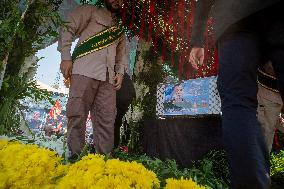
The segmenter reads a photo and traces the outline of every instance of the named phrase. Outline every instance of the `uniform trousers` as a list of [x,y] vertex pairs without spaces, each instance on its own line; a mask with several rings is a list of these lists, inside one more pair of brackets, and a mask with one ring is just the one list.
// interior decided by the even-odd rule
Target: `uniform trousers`
[[258,87],[258,92],[257,96],[258,100],[258,110],[257,108],[258,115],[258,119],[261,125],[262,129],[265,139],[269,152],[271,151],[275,132],[276,128],[277,129],[284,133],[284,124],[281,122],[280,115],[283,104],[280,94],[271,90],[267,89],[259,84]]
[[80,154],[85,144],[85,140],[86,122],[89,112],[91,112],[92,121],[94,133],[94,142],[95,148],[97,153],[105,154],[109,154],[112,152],[114,140],[114,125],[116,114],[116,92],[113,85],[106,81],[101,81],[80,75],[72,75],[71,80],[70,92],[68,101],[66,111],[68,119],[67,134],[67,141],[69,149],[71,152],[71,156],[76,153],[76,155]]

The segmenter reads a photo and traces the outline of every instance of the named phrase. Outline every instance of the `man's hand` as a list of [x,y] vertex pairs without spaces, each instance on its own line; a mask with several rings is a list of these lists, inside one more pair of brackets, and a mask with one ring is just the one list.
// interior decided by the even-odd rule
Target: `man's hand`
[[114,88],[115,90],[119,90],[121,87],[123,79],[123,75],[118,73],[118,74],[115,75],[114,79],[115,83],[114,84]]
[[284,132],[284,118],[281,116],[283,116],[282,112],[280,118],[279,123],[279,127],[276,128],[281,131],[283,134]]
[[73,68],[72,63],[72,61],[70,60],[62,60],[61,65],[60,63],[60,68],[61,72],[66,80],[67,79],[70,77],[71,77],[72,71],[72,66]]
[[198,69],[198,65],[201,64],[201,66],[204,62],[204,48],[198,47],[193,47],[190,53],[190,56],[189,61],[190,61],[192,66],[194,67],[192,68]]

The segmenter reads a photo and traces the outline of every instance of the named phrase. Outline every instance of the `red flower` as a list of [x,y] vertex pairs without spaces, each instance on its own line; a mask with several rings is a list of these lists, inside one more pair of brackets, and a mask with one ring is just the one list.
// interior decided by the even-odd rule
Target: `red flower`
[[128,153],[128,146],[121,146],[120,149],[122,152],[127,153]]

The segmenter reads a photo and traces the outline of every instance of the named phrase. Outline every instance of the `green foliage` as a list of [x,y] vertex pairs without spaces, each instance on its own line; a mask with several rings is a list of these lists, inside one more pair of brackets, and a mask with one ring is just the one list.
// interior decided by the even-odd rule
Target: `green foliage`
[[17,32],[17,28],[21,28],[22,27],[21,22],[19,22],[21,18],[21,13],[18,9],[17,4],[18,0],[2,0],[0,3],[0,72],[3,68],[2,61],[3,61],[6,55],[12,48],[13,34]]
[[56,10],[56,0],[48,0],[46,1],[36,0],[28,6],[25,16],[20,22],[21,27],[15,35],[12,44],[12,48],[8,60],[7,68],[6,72],[10,75],[18,75],[20,69],[24,62],[25,58],[35,54],[39,49],[41,49],[46,41],[51,38],[57,37],[58,34],[57,29],[59,26],[63,24]]
[[[141,144],[141,132],[143,125],[143,120],[151,119],[156,117],[156,101],[157,103],[156,93],[157,85],[163,81],[164,76],[164,72],[161,65],[158,65],[157,62],[158,59],[157,54],[153,54],[152,48],[151,50],[143,51],[144,50],[137,52],[142,54],[144,64],[143,66],[143,70],[136,75],[134,75],[134,82],[140,85],[145,85],[149,88],[148,92],[144,95],[143,99],[139,97],[132,102],[131,106],[132,112],[134,107],[138,107],[144,112],[141,121],[130,121],[125,129],[124,133],[130,133],[130,138],[128,139],[128,143],[129,151],[138,153],[144,150]],[[135,57],[138,58],[139,54]]]
[[6,55],[10,54],[8,61],[9,66],[10,76],[13,72],[15,76],[20,68],[25,58],[33,54],[38,51],[37,50],[41,48],[42,43],[48,38],[53,36],[57,36],[57,27],[62,24],[59,16],[56,10],[60,2],[57,0],[49,0],[43,1],[39,0],[31,1],[21,1],[21,3],[17,0],[2,0],[0,4],[0,63],[1,61],[0,67],[2,71],[3,67],[3,61]]
[[36,69],[36,65],[30,65],[28,68],[28,74],[20,75],[20,71],[24,65],[26,58],[34,55],[38,50],[42,48],[46,41],[53,37],[57,37],[57,28],[63,24],[56,10],[61,2],[58,0],[48,0],[44,1],[40,0],[29,1],[7,0],[3,0],[0,4],[0,61],[1,63],[0,68],[3,69],[3,59],[9,54],[8,58],[3,85],[0,91],[0,134],[15,134],[20,125],[23,120],[22,111],[24,108],[19,102],[27,97],[30,97],[37,101],[37,100],[48,99],[50,95],[46,91],[38,90],[35,80],[32,80],[31,70]]
[[129,154],[124,153],[122,152],[116,151],[114,155],[115,158],[119,158],[120,160],[129,161],[136,161],[143,164],[146,168],[153,171],[157,176],[161,182],[161,186],[165,186],[165,180],[168,178],[179,178],[182,176],[186,176],[183,172],[179,170],[177,165],[175,161],[173,160],[168,160],[164,161],[164,162],[157,158],[153,159],[145,155]]
[[284,184],[284,150],[282,150],[277,154],[272,153],[271,155],[270,164],[271,176],[272,184],[271,189],[278,189],[283,188]]
[[156,113],[157,95],[156,96],[157,90],[157,85],[163,81],[165,74],[163,70],[163,67],[157,63],[158,61],[158,56],[153,51],[153,49],[150,49],[142,54],[144,62],[145,62],[144,69],[137,77],[136,80],[139,84],[139,82],[146,84],[149,88],[149,91],[145,96],[142,102],[142,107],[144,111],[143,119],[155,118],[156,117]]
[[44,90],[38,89],[35,81],[26,82],[25,78],[21,78],[16,76],[10,77],[12,76],[6,76],[1,90],[0,97],[0,135],[15,135],[19,128],[23,119],[22,112],[26,108],[19,102],[28,96],[36,101],[46,99],[50,99],[50,93]]
[[277,172],[277,173],[271,176],[271,189],[282,189],[284,185],[284,173],[282,172]]
[[229,182],[229,176],[228,163],[225,156],[224,152],[220,151],[211,151],[200,161],[191,169],[190,170],[190,177],[197,181],[200,184],[205,184],[209,186],[214,189],[221,189],[228,188]]
[[[144,63],[142,71],[138,73],[138,75],[133,79],[136,83],[145,85],[150,89],[145,95],[143,99],[135,99],[132,104],[132,106],[137,106],[141,107],[144,113],[143,114],[142,120],[156,119],[157,90],[157,85],[164,82],[166,77],[169,72],[171,73],[171,77],[177,78],[177,76],[170,68],[166,69],[159,55],[153,51],[153,47],[148,50],[139,52],[141,55]],[[130,131],[129,150],[133,152],[134,150],[137,152],[142,151],[141,142],[141,136],[140,138],[141,129],[143,126],[143,121],[139,122],[134,122],[129,124],[131,125],[127,128],[131,130]],[[139,54],[135,57],[139,58]]]
[[143,122],[139,121],[140,122],[130,122],[129,125],[130,134],[129,139],[127,146],[128,146],[129,152],[134,153],[139,153],[143,151],[142,145],[141,142],[141,136],[140,138],[141,129],[143,126]]
[[[118,158],[124,161],[136,161],[143,164],[146,168],[154,172],[157,176],[161,182],[161,187],[165,186],[165,180],[168,178],[174,178],[178,179],[182,177],[185,178],[190,178],[197,182],[197,183],[201,185],[205,185],[213,189],[228,189],[230,184],[229,179],[229,174],[228,163],[224,151],[212,151],[205,155],[203,159],[195,163],[192,168],[180,168],[174,160],[167,160],[163,161],[157,158],[150,158],[144,154],[130,153],[126,153],[116,150],[111,158]],[[271,189],[282,189],[284,184],[284,151],[282,151],[278,154],[271,154],[271,174],[272,184]]]
[[220,180],[220,182],[224,181],[226,185],[229,185],[229,166],[228,161],[227,159],[224,151],[210,151],[204,158],[212,161],[212,171],[214,172],[214,176],[218,179]]
[[271,166],[271,175],[273,175],[282,172],[280,173],[284,173],[284,150],[281,151],[277,154],[272,153],[271,156],[270,162]]
[[167,160],[163,161],[157,158],[153,159],[145,155],[127,154],[122,152],[116,151],[114,154],[114,158],[118,158],[125,161],[136,161],[143,164],[146,168],[155,172],[157,176],[161,182],[161,187],[165,186],[165,180],[168,178],[176,178],[178,179],[182,177],[187,178],[191,178],[199,184],[208,186],[214,189],[228,189],[228,174],[229,174],[227,162],[225,158],[224,152],[213,151],[208,154],[199,162],[189,169],[187,168],[182,169],[178,166],[174,160]]

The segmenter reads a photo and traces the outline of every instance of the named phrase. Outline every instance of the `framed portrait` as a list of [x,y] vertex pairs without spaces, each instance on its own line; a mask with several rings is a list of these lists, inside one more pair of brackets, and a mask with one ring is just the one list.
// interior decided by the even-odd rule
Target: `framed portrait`
[[184,80],[180,82],[174,83],[162,83],[158,85],[157,92],[157,116],[185,116],[187,115],[192,116],[212,114],[220,114],[221,112],[220,98],[218,92],[216,83],[217,79],[214,75],[213,77],[200,78],[188,80]]

